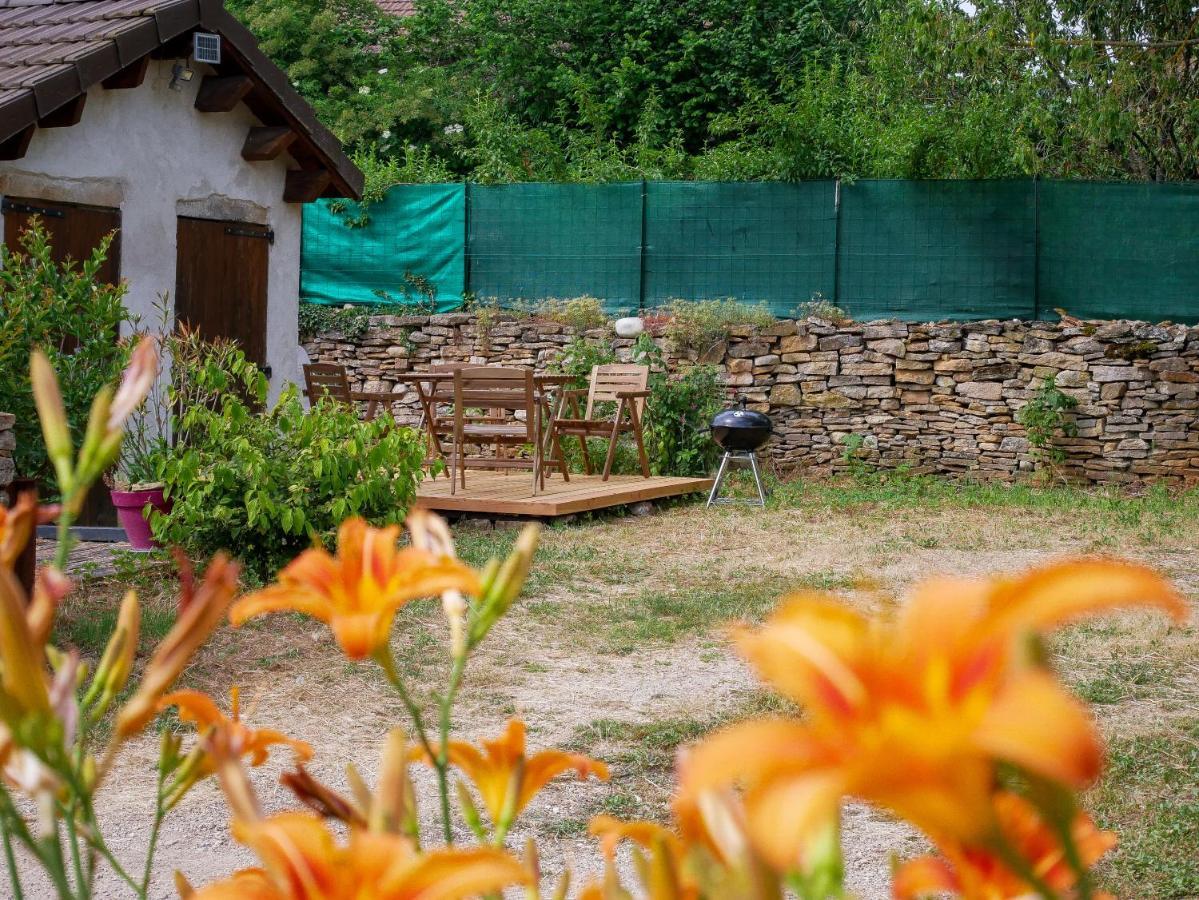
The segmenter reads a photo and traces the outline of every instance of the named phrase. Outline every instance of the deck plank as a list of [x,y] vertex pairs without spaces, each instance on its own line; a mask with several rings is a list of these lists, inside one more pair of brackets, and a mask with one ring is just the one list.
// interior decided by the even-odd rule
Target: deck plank
[[712,479],[657,476],[646,479],[638,475],[612,477],[605,483],[600,476],[572,475],[570,483],[559,477],[547,478],[546,489],[533,496],[530,476],[476,470],[467,473],[467,487],[451,495],[449,480],[444,478],[423,482],[418,489],[417,505],[430,510],[539,517],[553,517],[709,490]]

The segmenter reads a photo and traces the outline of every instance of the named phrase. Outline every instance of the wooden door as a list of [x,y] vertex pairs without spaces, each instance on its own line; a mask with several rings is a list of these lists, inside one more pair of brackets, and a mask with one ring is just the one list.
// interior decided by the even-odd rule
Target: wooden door
[[265,368],[269,248],[274,235],[267,227],[245,223],[179,217],[177,237],[177,271],[175,301],[175,319],[199,330],[202,336],[210,338],[222,337],[237,340],[249,360]]
[[[87,260],[106,235],[115,232],[104,263],[97,274],[101,281],[111,284],[118,283],[120,268],[120,213],[119,209],[45,201],[29,198],[5,197],[3,201],[4,243],[11,250],[21,250],[20,237],[35,217],[39,218],[51,244],[52,258],[59,263],[69,258],[78,265]],[[79,525],[97,527],[116,527],[118,518],[104,483],[97,482],[86,499],[77,520]],[[73,349],[74,343],[73,339],[60,345],[65,352]]]
[[105,283],[116,284],[119,278],[120,244],[120,211],[114,208],[86,206],[13,197],[6,197],[3,202],[4,228],[4,241],[9,250],[18,250],[20,246],[19,238],[35,216],[40,218],[50,240],[53,258],[60,262],[69,257],[79,263],[89,258],[104,237],[111,232],[116,232],[98,276]]

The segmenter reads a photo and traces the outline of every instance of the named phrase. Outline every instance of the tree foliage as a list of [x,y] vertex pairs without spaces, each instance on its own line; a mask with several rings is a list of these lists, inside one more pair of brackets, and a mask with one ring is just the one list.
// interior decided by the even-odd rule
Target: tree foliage
[[1199,176],[1199,18],[1192,3],[1173,0],[977,0],[969,5],[952,0],[699,0],[418,0],[416,16],[390,20],[368,0],[232,0],[233,5],[324,118],[363,157],[375,192],[390,183],[467,177],[484,182],[535,180],[609,181],[634,178],[795,179],[814,177],[1000,177],[1020,175],[1128,179],[1185,179]]

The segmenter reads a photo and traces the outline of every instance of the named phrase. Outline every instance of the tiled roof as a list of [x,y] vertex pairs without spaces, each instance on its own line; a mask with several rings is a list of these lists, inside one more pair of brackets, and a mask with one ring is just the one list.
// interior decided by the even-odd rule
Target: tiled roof
[[415,0],[374,0],[380,10],[390,15],[397,17],[407,17],[415,14]]
[[9,140],[85,93],[90,87],[139,62],[146,55],[198,28],[220,33],[232,59],[223,74],[243,73],[252,77],[256,90],[245,100],[255,113],[268,109],[300,134],[297,149],[331,170],[336,193],[355,196],[361,191],[362,175],[343,153],[338,141],[316,119],[311,108],[292,87],[286,76],[265,57],[251,34],[224,9],[221,0],[0,0],[0,143]]

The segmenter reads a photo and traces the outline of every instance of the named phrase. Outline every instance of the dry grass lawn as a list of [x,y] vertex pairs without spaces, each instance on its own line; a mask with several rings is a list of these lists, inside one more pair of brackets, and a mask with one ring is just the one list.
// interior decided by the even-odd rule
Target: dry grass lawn
[[[586,822],[597,812],[660,818],[672,787],[671,762],[676,747],[733,718],[782,707],[728,650],[721,625],[733,619],[760,619],[784,593],[800,586],[838,591],[848,603],[874,609],[932,573],[980,574],[1014,570],[1064,555],[1103,552],[1144,560],[1170,575],[1191,598],[1199,594],[1199,501],[1194,495],[1127,497],[1059,489],[1036,491],[870,476],[838,484],[784,484],[765,512],[680,505],[645,518],[609,517],[548,529],[527,592],[472,663],[454,727],[467,738],[494,734],[512,714],[526,718],[533,746],[566,745],[607,759],[614,769],[610,784],[556,783],[531,806],[513,845],[534,834],[542,844],[547,868],[595,872],[595,848],[586,836]],[[1103,883],[1121,898],[1199,896],[1199,650],[1193,629],[1171,628],[1158,617],[1134,614],[1093,622],[1062,634],[1053,645],[1060,670],[1092,705],[1110,744],[1110,775],[1088,798],[1102,824],[1119,830],[1123,846],[1102,866]],[[276,726],[319,747],[313,771],[342,786],[348,760],[373,775],[382,736],[403,711],[374,670],[345,663],[319,624],[293,616],[279,616],[219,635],[185,676],[186,683],[220,694],[237,682],[257,724]],[[211,784],[192,793],[165,825],[156,896],[171,896],[170,871],[179,868],[199,884],[249,859],[228,837],[224,807]],[[855,805],[847,811],[845,841],[852,889],[862,897],[886,897],[889,853],[919,850],[920,838],[882,814]],[[129,754],[101,803],[116,853],[137,860],[147,835],[156,741],[148,736]],[[403,612],[395,634],[395,654],[413,682],[427,691],[444,673],[443,630],[435,604],[419,604]],[[92,653],[110,624],[121,577],[86,583],[64,611],[58,638]],[[139,564],[133,568],[150,603],[146,641],[169,626],[171,602],[163,571]],[[456,531],[462,553],[476,563],[508,549],[516,530],[462,525]],[[289,801],[276,783],[282,758],[255,772],[255,781],[272,809]],[[431,781],[421,777],[426,812],[432,812]]]

